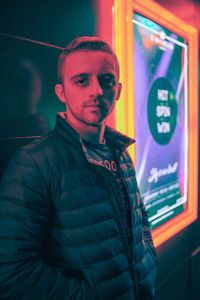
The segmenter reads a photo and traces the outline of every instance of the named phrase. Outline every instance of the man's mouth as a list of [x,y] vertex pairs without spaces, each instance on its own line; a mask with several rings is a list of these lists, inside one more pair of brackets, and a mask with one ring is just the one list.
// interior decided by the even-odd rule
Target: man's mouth
[[85,107],[99,108],[101,108],[105,107],[105,105],[97,103],[93,103],[93,104],[86,105]]

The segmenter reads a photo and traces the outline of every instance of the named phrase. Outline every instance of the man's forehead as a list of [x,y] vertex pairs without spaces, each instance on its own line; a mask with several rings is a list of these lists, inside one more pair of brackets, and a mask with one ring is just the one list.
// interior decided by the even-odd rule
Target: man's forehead
[[107,52],[103,51],[82,50],[78,50],[69,54],[66,58],[64,66],[65,69],[64,72],[75,72],[83,70],[85,73],[85,70],[95,69],[95,68],[99,70],[100,71],[106,69],[118,73],[116,60],[115,59],[113,55]]

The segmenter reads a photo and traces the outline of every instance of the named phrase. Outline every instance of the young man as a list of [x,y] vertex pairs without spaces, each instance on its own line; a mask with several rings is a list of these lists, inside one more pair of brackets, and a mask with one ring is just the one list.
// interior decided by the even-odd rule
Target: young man
[[109,300],[113,299],[126,300],[142,300],[153,299],[153,294],[156,269],[156,257],[148,222],[147,213],[140,197],[135,177],[135,171],[126,149],[134,141],[106,126],[106,121],[120,96],[122,86],[119,82],[119,67],[117,57],[107,43],[95,37],[81,37],[71,42],[59,57],[58,68],[58,83],[55,88],[58,98],[66,104],[66,112],[57,115],[55,131],[20,150],[10,163],[4,175],[0,192],[1,201],[0,234],[0,299],[40,299]]

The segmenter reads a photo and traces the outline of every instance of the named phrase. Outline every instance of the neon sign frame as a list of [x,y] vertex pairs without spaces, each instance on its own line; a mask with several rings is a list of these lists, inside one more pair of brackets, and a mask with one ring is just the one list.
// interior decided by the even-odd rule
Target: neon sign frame
[[[118,130],[134,138],[135,134],[134,111],[134,89],[133,85],[134,79],[133,71],[134,65],[133,61],[134,46],[133,23],[133,13],[136,12],[182,37],[188,44],[188,113],[187,117],[188,121],[188,186],[188,208],[181,213],[152,231],[152,235],[156,248],[160,245],[182,230],[197,219],[198,211],[198,33],[196,29],[188,25],[158,4],[150,0],[128,0],[124,1],[120,0],[98,0],[97,7],[99,19],[98,28],[98,35],[109,42],[113,47],[119,59],[120,65],[120,80],[123,86],[121,98],[117,103],[115,112],[111,117],[109,123]],[[131,147],[130,154],[135,163],[135,156],[133,147]]]

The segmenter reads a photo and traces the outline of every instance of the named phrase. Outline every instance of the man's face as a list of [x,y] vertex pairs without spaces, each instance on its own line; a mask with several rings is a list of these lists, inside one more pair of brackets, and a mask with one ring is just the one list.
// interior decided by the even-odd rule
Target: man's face
[[63,92],[61,101],[66,102],[67,115],[68,117],[72,116],[74,120],[88,125],[95,126],[103,123],[113,110],[115,103],[115,101],[119,99],[121,88],[121,84],[119,83],[118,72],[115,60],[110,53],[99,51],[80,50],[70,54],[67,58],[63,66],[63,86],[61,88]]

